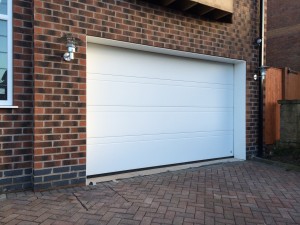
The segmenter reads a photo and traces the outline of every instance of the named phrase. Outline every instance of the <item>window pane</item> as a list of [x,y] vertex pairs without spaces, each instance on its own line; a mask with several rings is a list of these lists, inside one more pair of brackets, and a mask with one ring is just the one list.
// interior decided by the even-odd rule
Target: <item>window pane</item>
[[0,36],[0,53],[7,53],[7,38],[2,36]]
[[[7,21],[3,20],[0,20],[0,100],[6,100],[8,99],[7,92],[7,79],[8,59],[8,53],[7,55],[8,47],[8,42],[7,35],[8,37],[7,25]],[[7,15],[7,0],[0,0],[0,14],[5,15]]]
[[7,40],[7,21],[0,20],[0,53],[6,53],[7,51],[7,43],[8,45]]
[[7,53],[0,53],[0,69],[7,69]]
[[0,0],[0,14],[8,15],[7,14],[7,0]]
[[0,21],[0,36],[7,36],[7,21],[1,20]]
[[0,69],[0,100],[7,100],[7,70],[5,69]]
[[8,15],[7,14],[7,0],[0,0],[0,14]]

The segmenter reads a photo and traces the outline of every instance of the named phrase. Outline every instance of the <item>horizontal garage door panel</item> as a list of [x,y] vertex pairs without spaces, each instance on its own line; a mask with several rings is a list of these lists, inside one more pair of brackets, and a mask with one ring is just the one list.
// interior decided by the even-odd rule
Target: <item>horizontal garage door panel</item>
[[[188,82],[168,81],[168,82],[157,79],[146,79],[142,82],[132,81],[135,78],[130,79],[118,76],[109,80],[105,78],[100,74],[90,74],[89,87],[89,91],[92,93],[98,92],[97,98],[90,99],[89,104],[93,106],[104,105],[108,106],[113,105],[118,106],[122,105],[127,106],[189,106],[222,108],[227,107],[233,107],[233,94],[232,85],[210,84],[206,83],[186,84]],[[111,93],[108,99],[107,95],[108,92]],[[208,96],[209,96],[210,101],[206,101]]]
[[[109,46],[93,44],[88,44],[88,73],[95,73],[109,75],[116,75],[129,76],[157,78],[162,80],[167,79],[182,81],[191,81],[205,83],[214,83],[216,82],[222,84],[233,84],[233,77],[229,78],[228,75],[230,76],[229,72],[233,72],[233,65],[187,58],[172,56],[168,56],[160,54],[127,49]],[[100,65],[96,67],[90,65]]]
[[[94,138],[100,138],[110,136],[117,136],[140,135],[149,134],[172,133],[208,131],[232,131],[233,125],[232,111],[224,112],[147,112],[124,112],[102,112],[101,117],[89,125],[89,129],[90,133],[89,137]],[[98,116],[99,112],[90,112],[88,116],[94,118]],[[134,121],[134,126],[131,122]]]
[[152,53],[101,45],[88,44],[87,79],[87,175],[93,175],[149,167],[200,160],[232,156],[233,152],[233,65]]
[[[207,134],[198,137],[194,136],[182,138],[178,137],[168,139],[165,136],[163,139],[130,141],[116,142],[111,142],[107,144],[94,144],[89,147],[88,156],[100,160],[92,160],[88,166],[88,175],[99,174],[99,170],[102,173],[109,173],[113,171],[121,171],[131,169],[141,168],[178,163],[193,161],[200,159],[202,160],[229,156],[232,155],[232,134],[224,134],[217,136],[207,136]],[[200,150],[205,148],[205,156]]]

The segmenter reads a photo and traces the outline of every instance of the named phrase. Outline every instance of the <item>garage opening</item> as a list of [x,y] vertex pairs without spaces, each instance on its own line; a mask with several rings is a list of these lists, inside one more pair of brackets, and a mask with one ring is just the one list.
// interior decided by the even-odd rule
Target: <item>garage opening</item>
[[[245,78],[241,68],[237,68],[235,60],[210,60],[195,54],[186,53],[94,38],[90,38],[90,42],[87,46],[87,175],[98,175],[123,171],[181,163],[234,156],[240,158],[244,158],[245,140],[235,141],[236,135],[236,129],[241,129],[245,126],[237,125],[238,120],[245,118],[244,110],[236,110],[237,104],[244,104],[243,96],[235,96],[245,88],[236,88],[238,80],[243,87]],[[237,71],[242,71],[238,75]]]

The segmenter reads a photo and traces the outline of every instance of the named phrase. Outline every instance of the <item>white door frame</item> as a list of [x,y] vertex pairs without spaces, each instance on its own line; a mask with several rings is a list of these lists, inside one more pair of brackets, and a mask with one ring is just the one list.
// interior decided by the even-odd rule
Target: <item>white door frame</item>
[[203,60],[223,63],[232,64],[234,68],[234,89],[234,129],[233,131],[234,135],[233,139],[234,143],[234,158],[244,160],[246,159],[246,61],[242,60],[233,59],[214,56],[200,54],[180,51],[155,47],[148,46],[139,44],[135,44],[127,42],[118,41],[107,39],[97,37],[87,36],[87,43],[92,43],[123,48],[136,50],[156,53],[176,56]]

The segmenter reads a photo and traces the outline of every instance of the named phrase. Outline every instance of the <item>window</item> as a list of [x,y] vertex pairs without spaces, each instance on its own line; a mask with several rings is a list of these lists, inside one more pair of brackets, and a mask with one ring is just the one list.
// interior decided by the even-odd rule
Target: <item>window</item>
[[13,75],[12,68],[12,11],[11,0],[0,0],[0,106],[12,106],[12,73]]

